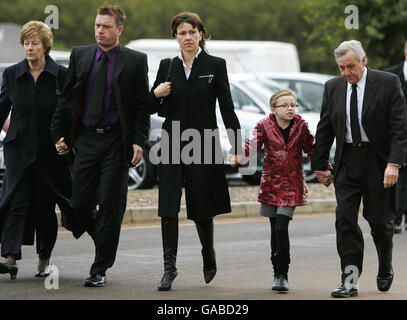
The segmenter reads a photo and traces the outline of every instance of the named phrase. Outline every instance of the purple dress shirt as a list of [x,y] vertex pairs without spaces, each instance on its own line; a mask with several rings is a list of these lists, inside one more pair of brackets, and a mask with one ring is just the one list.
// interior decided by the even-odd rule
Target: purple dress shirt
[[103,128],[107,127],[112,126],[117,123],[119,119],[118,110],[116,105],[116,101],[113,89],[113,85],[115,65],[118,53],[120,48],[120,44],[106,52],[108,60],[107,76],[105,90],[103,118],[98,124],[92,124],[88,118],[89,103],[91,96],[92,89],[94,84],[94,79],[96,71],[100,61],[101,56],[103,52],[101,48],[98,45],[96,52],[91,72],[88,79],[88,83],[86,91],[86,98],[83,112],[82,117],[82,123],[86,126],[92,128]]

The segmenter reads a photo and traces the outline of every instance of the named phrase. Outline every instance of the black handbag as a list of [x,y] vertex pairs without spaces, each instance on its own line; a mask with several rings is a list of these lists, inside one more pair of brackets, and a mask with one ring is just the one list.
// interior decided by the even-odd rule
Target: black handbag
[[[160,104],[157,115],[161,117],[166,117],[170,115],[172,113],[170,105],[171,106],[170,102],[171,94],[167,96],[160,98],[159,104]],[[170,79],[170,75],[172,67],[173,61],[172,57],[169,61],[169,65],[167,73],[166,81],[167,83]]]

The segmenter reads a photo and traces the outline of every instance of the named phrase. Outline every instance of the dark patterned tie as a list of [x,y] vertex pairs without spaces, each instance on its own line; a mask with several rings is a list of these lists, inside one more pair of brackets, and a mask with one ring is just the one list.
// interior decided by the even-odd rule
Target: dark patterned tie
[[88,118],[92,125],[96,125],[102,118],[104,108],[105,88],[107,79],[107,69],[108,61],[106,53],[103,52],[100,58],[99,64],[95,73],[93,86],[90,101],[89,100]]
[[352,84],[352,91],[350,105],[350,117],[351,129],[353,144],[358,145],[359,145],[362,139],[361,140],[361,135],[358,116],[357,92],[357,86],[356,84]]

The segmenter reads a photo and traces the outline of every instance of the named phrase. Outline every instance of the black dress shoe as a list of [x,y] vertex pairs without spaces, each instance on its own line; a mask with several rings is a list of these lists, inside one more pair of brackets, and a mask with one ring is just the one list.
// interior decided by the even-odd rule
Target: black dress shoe
[[86,287],[104,287],[105,285],[105,276],[98,275],[94,275],[86,279],[85,286]]
[[385,292],[389,290],[391,286],[393,281],[394,275],[393,269],[391,269],[391,271],[386,274],[381,275],[380,273],[377,277],[377,287],[379,291]]
[[157,291],[167,291],[171,290],[173,280],[174,280],[177,275],[177,271],[175,270],[176,271],[170,270],[172,271],[165,271],[163,276],[157,289],[159,290]]
[[278,274],[277,277],[276,277],[272,287],[272,290],[281,292],[285,292],[289,290],[289,286],[288,282],[287,277],[281,274]]
[[349,289],[342,283],[341,283],[338,288],[332,291],[331,296],[335,298],[346,298],[356,296],[358,296],[358,290],[355,288],[349,288]]
[[5,274],[9,273],[12,280],[15,280],[18,272],[18,268],[16,264],[12,264],[8,263],[4,262],[6,263],[0,263],[0,274]]

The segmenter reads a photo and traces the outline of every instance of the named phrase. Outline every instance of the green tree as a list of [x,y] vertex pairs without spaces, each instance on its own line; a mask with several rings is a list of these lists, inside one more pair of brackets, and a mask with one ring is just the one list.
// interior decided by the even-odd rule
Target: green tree
[[[109,2],[120,4],[127,14],[127,22],[121,39],[122,43],[139,38],[171,38],[170,31],[170,22],[173,16],[182,11],[190,11],[197,12],[203,20],[208,32],[212,39],[223,40],[271,40],[295,43],[301,51],[306,45],[304,39],[298,30],[304,30],[306,22],[299,13],[299,5],[302,0],[292,0],[288,1],[280,0],[205,0],[161,0],[157,1],[149,0],[115,0]],[[97,7],[102,4],[105,0],[55,0],[51,3],[59,8],[60,19],[59,23],[60,29],[54,31],[55,44],[59,47],[64,47],[68,49],[75,45],[81,45],[94,41],[93,25]],[[50,4],[48,0],[16,0],[12,1],[1,1],[0,6],[0,22],[13,22],[21,24],[33,19],[45,21],[46,15],[43,10]]]
[[[353,1],[331,0],[304,0],[300,8],[309,27],[308,31],[303,34],[308,43],[308,48],[302,53],[307,62],[307,69],[319,70],[319,72],[334,73],[337,69],[333,55],[333,50],[343,41],[353,39],[361,41],[368,58],[368,66],[377,69],[382,69],[394,64],[403,59],[403,49],[407,36],[407,0],[365,0]],[[359,29],[346,29],[345,20],[349,14],[345,13],[345,8],[348,4],[357,6],[359,14]]]
[[[120,4],[127,14],[127,22],[121,40],[123,45],[136,38],[170,38],[170,22],[173,16],[182,11],[196,11],[204,21],[209,37],[218,40],[266,40],[288,42],[295,44],[299,53],[302,71],[329,73],[337,73],[337,68],[332,54],[335,47],[344,40],[353,39],[360,39],[368,55],[368,62],[371,67],[380,69],[396,63],[403,58],[402,49],[407,36],[407,0],[234,0],[109,0],[109,2]],[[54,0],[51,2],[59,8],[59,29],[54,31],[54,48],[69,49],[76,45],[82,45],[94,42],[93,25],[97,9],[105,0]],[[45,7],[50,4],[49,0],[1,0],[0,5],[0,21],[22,24],[34,19],[44,21],[47,15],[44,11]],[[344,12],[346,5],[356,5],[359,10],[359,29],[345,29],[344,22],[348,15]]]

